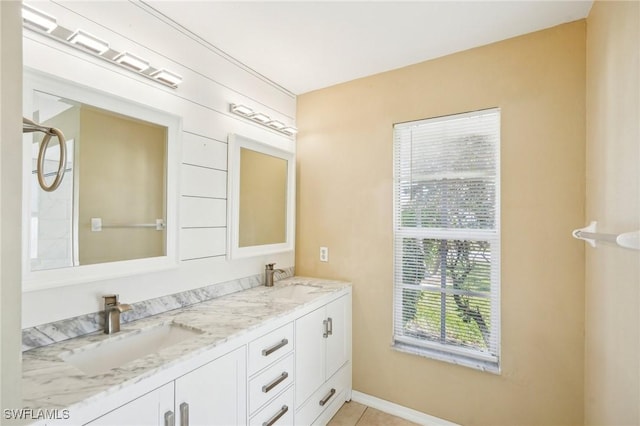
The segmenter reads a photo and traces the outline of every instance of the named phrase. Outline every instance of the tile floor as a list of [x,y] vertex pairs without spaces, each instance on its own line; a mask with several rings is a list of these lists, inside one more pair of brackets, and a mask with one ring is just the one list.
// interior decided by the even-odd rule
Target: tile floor
[[401,418],[396,417],[370,407],[352,401],[345,403],[330,421],[327,426],[413,426],[417,426],[417,424]]

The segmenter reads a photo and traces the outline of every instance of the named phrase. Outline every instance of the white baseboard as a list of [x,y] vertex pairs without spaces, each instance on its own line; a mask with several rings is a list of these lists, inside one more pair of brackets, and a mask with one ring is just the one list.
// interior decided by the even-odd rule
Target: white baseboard
[[383,412],[402,418],[421,425],[430,426],[460,426],[455,423],[402,406],[376,397],[353,390],[352,393],[352,400]]

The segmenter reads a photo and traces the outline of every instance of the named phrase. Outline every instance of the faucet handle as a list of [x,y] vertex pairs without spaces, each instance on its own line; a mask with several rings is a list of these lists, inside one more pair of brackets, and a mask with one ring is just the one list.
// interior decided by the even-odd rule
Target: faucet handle
[[104,300],[104,305],[107,306],[115,306],[119,304],[119,295],[117,294],[112,294],[108,295],[103,295],[102,297]]
[[273,270],[275,265],[275,263],[268,263],[270,264],[266,264],[265,267],[266,270]]

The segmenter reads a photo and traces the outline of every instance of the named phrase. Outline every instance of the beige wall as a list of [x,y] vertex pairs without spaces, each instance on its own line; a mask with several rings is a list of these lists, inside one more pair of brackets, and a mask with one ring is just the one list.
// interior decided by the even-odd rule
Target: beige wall
[[[0,6],[0,192],[0,409],[9,408],[21,408],[21,370],[20,366],[21,348],[21,216],[22,137],[20,129],[22,102],[22,50],[21,1],[1,1]],[[0,424],[11,424],[4,421],[4,412],[0,411]]]
[[[584,222],[585,90],[585,21],[580,21],[302,95],[298,100],[298,205],[296,274],[351,279],[354,287],[353,314],[353,389],[465,425],[574,425],[583,423],[584,244],[571,238],[570,232]],[[392,324],[392,127],[394,123],[491,107],[502,109],[502,352],[502,375],[495,375],[394,351],[390,348]],[[320,245],[330,248],[330,263],[320,263],[317,258]]]
[[[640,2],[595,2],[587,21],[587,161],[586,212],[585,221],[597,220],[600,231],[614,233],[640,229]],[[611,245],[603,244],[595,249],[588,247],[586,252],[586,325],[585,366],[585,422],[589,424],[612,425],[640,425],[640,252],[622,249]]]
[[239,247],[245,247],[286,242],[287,204],[287,198],[288,190],[287,186],[288,160],[245,148],[240,148],[240,155],[239,234]]
[[89,107],[82,107],[80,137],[78,143],[79,159],[76,164],[79,171],[79,259],[81,265],[160,256],[165,255],[165,231],[158,231],[154,228],[105,228],[100,232],[92,232],[90,226],[91,218],[102,218],[103,225],[155,223],[156,219],[166,219],[165,208],[165,180],[167,131],[165,127],[109,113]]

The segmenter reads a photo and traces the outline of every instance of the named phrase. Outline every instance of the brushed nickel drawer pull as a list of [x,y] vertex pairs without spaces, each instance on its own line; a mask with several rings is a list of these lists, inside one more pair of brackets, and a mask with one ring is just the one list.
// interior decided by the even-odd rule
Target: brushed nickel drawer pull
[[330,337],[332,334],[333,326],[332,319],[330,316],[327,321],[328,321],[328,327],[327,332]]
[[164,415],[164,426],[175,426],[175,415],[173,411],[166,411]]
[[278,343],[270,348],[262,350],[262,355],[264,356],[268,356],[279,349],[287,345],[288,343],[288,339],[284,338],[286,339],[283,339]]
[[279,384],[288,378],[288,372],[284,371],[280,376],[275,379],[270,383],[266,385],[263,385],[262,390],[263,393],[267,393],[270,391]]
[[262,423],[262,426],[271,426],[277,422],[283,415],[287,413],[289,409],[287,405],[283,405],[281,409],[271,418],[267,421]]
[[323,334],[323,338],[327,338],[329,335],[328,320],[323,320],[323,326],[324,330]]
[[323,406],[333,397],[336,392],[336,388],[332,388],[328,394],[322,399],[319,401],[319,405],[322,406]]
[[182,403],[181,403],[179,407],[180,411],[180,426],[189,426],[189,404],[184,402]]

